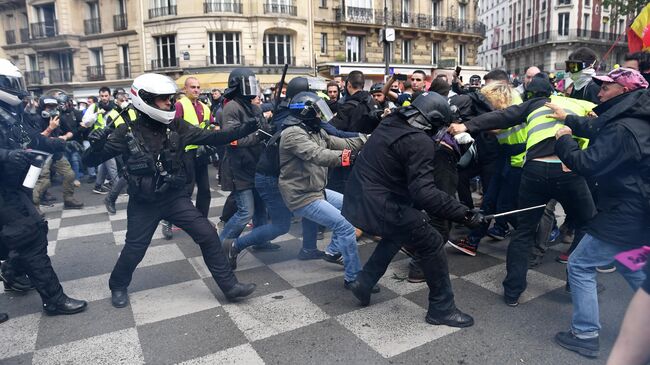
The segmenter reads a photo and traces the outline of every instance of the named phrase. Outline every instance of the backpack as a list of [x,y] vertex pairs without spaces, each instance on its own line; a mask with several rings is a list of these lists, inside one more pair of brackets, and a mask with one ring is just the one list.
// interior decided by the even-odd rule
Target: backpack
[[[381,120],[381,115],[383,111],[373,97],[369,94],[363,103],[357,100],[347,100],[346,102],[355,106],[353,115],[350,119],[351,123],[350,128],[353,131],[367,134],[372,132],[379,124]],[[359,115],[359,117],[353,117]]]

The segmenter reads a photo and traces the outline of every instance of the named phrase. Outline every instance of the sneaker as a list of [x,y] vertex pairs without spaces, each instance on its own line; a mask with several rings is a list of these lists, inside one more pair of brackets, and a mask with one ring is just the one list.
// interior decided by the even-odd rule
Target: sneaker
[[473,257],[476,256],[477,250],[477,246],[468,243],[468,239],[464,238],[462,238],[455,241],[449,240],[447,242],[450,246],[468,255]]
[[559,263],[563,264],[567,264],[569,258],[569,254],[566,252],[564,252],[557,256],[555,260]]
[[509,233],[511,233],[509,229],[505,229],[495,224],[492,227],[488,229],[487,234],[487,235],[495,240],[499,240],[497,241],[503,240],[511,234]]
[[342,254],[340,253],[333,254],[326,252],[324,252],[323,260],[327,261],[327,262],[336,264],[343,265],[343,261]]
[[560,236],[560,232],[559,228],[556,227],[555,226],[549,235],[549,237],[548,241],[552,243],[556,242]]
[[608,265],[600,266],[596,268],[597,272],[602,273],[611,273],[616,271],[616,267],[614,264],[610,264]]
[[410,264],[409,265],[409,270],[407,278],[407,281],[411,283],[418,283],[425,282],[426,280],[423,272],[417,264],[412,263]]
[[162,232],[165,239],[170,240],[174,237],[173,236],[172,226],[170,222],[163,220],[161,222],[162,228]]
[[325,253],[326,252],[316,249],[304,249],[304,248],[299,251],[297,258],[300,260],[307,260],[324,259]]
[[593,358],[597,358],[599,355],[599,339],[598,337],[583,339],[576,337],[572,331],[565,332],[558,332],[555,336],[555,342],[559,345],[567,349],[578,353],[586,357]]
[[95,185],[95,186],[92,191],[93,191],[93,193],[104,195],[108,194],[111,191],[104,186],[105,185],[99,186]]
[[504,300],[505,304],[511,307],[516,307],[519,305],[518,298],[514,298],[510,297],[504,295]]

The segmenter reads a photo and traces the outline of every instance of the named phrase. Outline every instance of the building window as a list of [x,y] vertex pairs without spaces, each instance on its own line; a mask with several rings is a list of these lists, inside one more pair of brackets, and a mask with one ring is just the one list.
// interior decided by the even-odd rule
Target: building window
[[541,5],[541,9],[542,11],[546,10],[546,1],[544,1],[546,0],[542,1]]
[[411,3],[410,0],[401,0],[401,22],[404,23],[409,23],[411,15],[410,14]]
[[118,78],[122,79],[131,78],[130,53],[128,44],[118,45],[120,62],[117,65]]
[[322,8],[327,8],[327,0],[319,0],[319,7]]
[[457,57],[458,55],[458,60],[457,60],[459,65],[464,65],[467,63],[466,60],[466,45],[464,44],[458,44],[458,52]]
[[589,0],[585,0],[584,5],[587,6],[591,6],[591,1]]
[[411,40],[403,40],[402,43],[402,47],[401,51],[402,55],[402,62],[406,64],[412,63],[412,47]]
[[432,13],[431,13],[434,23],[436,26],[435,22],[437,22],[441,16],[441,1],[439,0],[432,0],[431,5],[432,9]]
[[175,35],[168,35],[155,37],[154,36],[155,42],[157,59],[152,60],[152,69],[158,68],[173,67],[178,67],[178,59],[176,55]]
[[34,6],[34,12],[36,23],[31,23],[31,36],[34,38],[39,38],[52,37],[58,35],[56,16],[56,11],[53,2],[52,3]]
[[92,81],[105,80],[104,70],[103,57],[103,52],[102,48],[91,48],[89,54],[89,65],[87,68],[88,81]]
[[584,14],[583,17],[583,25],[582,29],[586,31],[588,31],[590,28],[590,15],[588,14]]
[[363,37],[357,36],[346,36],[346,62],[361,62],[363,58]]
[[322,54],[326,54],[327,52],[327,33],[321,33],[320,42],[320,53]]
[[459,20],[463,21],[467,19],[467,5],[465,4],[459,4],[458,7],[458,14]]
[[569,5],[571,4],[571,0],[558,0],[558,5]]
[[438,42],[433,42],[431,46],[432,53],[431,54],[431,62],[433,65],[437,65],[439,61],[440,57],[440,43]]
[[264,64],[271,65],[277,65],[288,64],[293,65],[294,63],[292,56],[292,40],[290,35],[282,34],[266,34],[264,40]]
[[213,65],[230,64],[240,64],[240,33],[209,33],[209,64]]
[[127,29],[128,25],[127,19],[127,15],[126,0],[118,0],[116,8],[116,13],[113,17],[114,30],[116,31],[123,30]]
[[293,16],[297,15],[297,8],[292,0],[265,0],[264,9],[264,13],[275,13],[293,15]]
[[87,2],[88,8],[87,17],[84,21],[84,29],[86,35],[92,34],[96,34],[101,33],[101,25],[99,11],[99,4],[96,2]]
[[563,36],[568,36],[569,34],[569,13],[559,13],[558,16],[558,35]]
[[150,0],[149,17],[150,18],[165,16],[176,15],[177,13],[177,9],[176,0]]

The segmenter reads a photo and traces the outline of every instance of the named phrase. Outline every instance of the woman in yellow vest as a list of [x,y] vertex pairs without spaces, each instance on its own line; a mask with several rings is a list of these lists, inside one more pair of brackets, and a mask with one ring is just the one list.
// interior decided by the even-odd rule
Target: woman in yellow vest
[[[526,122],[526,151],[517,205],[522,208],[546,204],[552,199],[559,201],[566,212],[574,217],[577,231],[595,214],[594,203],[585,179],[566,168],[555,154],[555,132],[564,126],[562,122],[550,117],[554,112],[544,104],[549,101],[561,106],[568,114],[586,116],[595,105],[585,101],[559,96],[553,96],[553,87],[544,73],[535,76],[528,86],[525,96],[526,100],[521,104],[481,115],[464,124],[452,124],[448,130],[453,134],[507,128]],[[504,289],[504,300],[508,306],[517,306],[519,297],[526,289],[526,278],[528,263],[538,224],[543,213],[541,208],[520,213],[517,218],[518,225],[508,248],[507,259],[507,275],[503,283]],[[586,148],[586,140],[576,137],[582,148]]]

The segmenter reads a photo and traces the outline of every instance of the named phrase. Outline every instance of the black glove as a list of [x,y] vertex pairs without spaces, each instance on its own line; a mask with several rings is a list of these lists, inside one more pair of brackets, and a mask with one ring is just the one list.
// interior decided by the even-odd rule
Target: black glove
[[16,169],[21,169],[30,163],[31,159],[30,160],[30,155],[26,150],[21,150],[15,149],[17,150],[10,150],[6,155],[6,162]]
[[107,128],[103,128],[105,129],[96,129],[90,132],[88,136],[88,139],[91,144],[91,145],[100,144],[104,145],[103,144],[107,138],[111,131]]
[[478,208],[473,208],[475,209],[468,210],[465,214],[464,222],[462,223],[471,228],[477,228],[481,226],[482,224],[486,223],[486,219],[482,213]]

